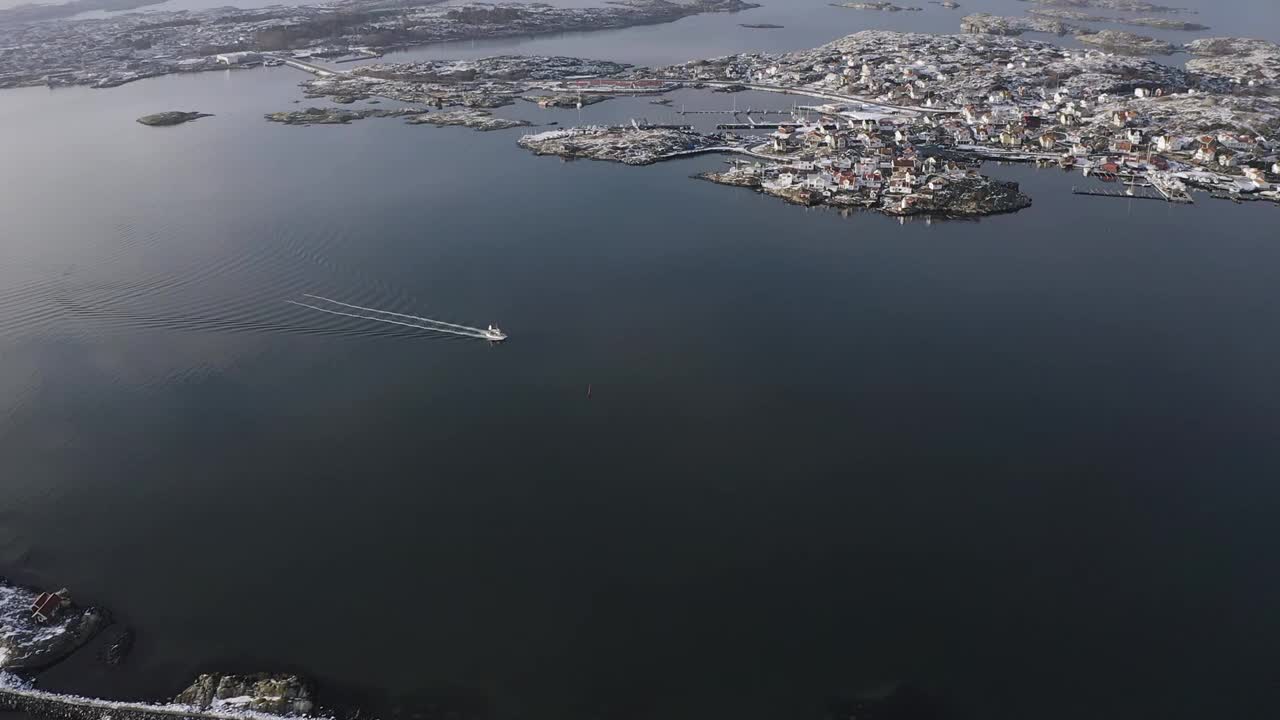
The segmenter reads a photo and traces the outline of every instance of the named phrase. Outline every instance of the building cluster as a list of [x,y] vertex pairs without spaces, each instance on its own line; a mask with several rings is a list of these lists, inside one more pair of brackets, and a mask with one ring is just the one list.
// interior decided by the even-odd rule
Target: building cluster
[[838,119],[844,108],[832,104],[812,108],[823,120],[780,124],[766,142],[748,149],[757,161],[735,163],[731,170],[713,179],[729,184],[748,185],[798,202],[853,205],[908,212],[917,206],[935,208],[953,184],[984,180],[976,171],[977,162],[956,153],[938,152],[936,133],[918,130],[886,118],[847,122]]
[[[829,154],[856,147],[860,154],[839,160],[870,170],[869,152],[884,162],[900,160],[904,166],[919,145],[943,146],[971,156],[1058,162],[1113,173],[1179,172],[1192,181],[1232,192],[1275,193],[1280,171],[1280,99],[1269,93],[1245,91],[1230,78],[1196,74],[1147,60],[1005,38],[958,35],[942,36],[871,31],[855,34],[813,50],[781,55],[743,54],[658,70],[659,75],[696,82],[731,82],[749,87],[847,99],[846,105],[833,104],[819,111],[828,121],[801,129],[781,128],[775,137],[776,151],[794,151],[796,144],[821,147]],[[858,182],[889,183],[889,178],[858,172]]]

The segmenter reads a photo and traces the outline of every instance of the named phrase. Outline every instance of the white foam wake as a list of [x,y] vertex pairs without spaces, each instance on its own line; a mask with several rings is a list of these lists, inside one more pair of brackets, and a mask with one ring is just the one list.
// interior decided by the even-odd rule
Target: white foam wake
[[481,329],[418,316],[389,311],[355,305],[312,294],[304,294],[304,297],[312,298],[326,302],[354,309],[416,320],[427,323],[473,332],[483,332]]
[[[479,339],[490,339],[482,330],[467,327],[465,330],[453,329],[455,327],[466,327],[460,326],[426,325],[384,318],[339,311],[292,300],[286,300],[287,303],[330,314],[407,327],[427,331]],[[399,314],[394,314],[403,317],[412,317]]]

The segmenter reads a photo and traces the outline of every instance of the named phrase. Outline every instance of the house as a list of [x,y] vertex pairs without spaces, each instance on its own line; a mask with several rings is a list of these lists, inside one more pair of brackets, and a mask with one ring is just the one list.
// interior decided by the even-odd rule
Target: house
[[1134,149],[1134,145],[1131,141],[1127,140],[1116,139],[1111,143],[1110,148],[1112,152],[1127,154],[1132,153]]
[[1219,151],[1217,158],[1218,164],[1222,167],[1231,167],[1238,164],[1236,153],[1230,150],[1224,148]]
[[1255,183],[1258,187],[1263,188],[1270,187],[1262,169],[1251,167],[1244,167],[1243,172],[1247,179]]
[[69,605],[70,601],[69,594],[65,588],[55,593],[41,592],[29,609],[32,614],[32,619],[39,623],[47,623],[53,620],[61,609]]
[[804,184],[807,188],[819,190],[824,190],[833,188],[837,185],[835,177],[828,173],[824,172],[809,175],[805,180]]
[[773,144],[773,148],[775,152],[788,152],[795,147],[794,134],[790,128],[785,126],[781,126],[772,134]]
[[1052,133],[1045,133],[1039,137],[1039,143],[1041,148],[1047,150],[1051,150],[1056,146],[1057,142],[1056,136]]
[[1000,142],[1002,146],[1011,147],[1021,147],[1023,143],[1023,137],[1021,133],[1010,132],[1008,129],[1000,133]]
[[1127,110],[1118,110],[1111,113],[1111,123],[1118,128],[1124,128],[1130,122],[1136,119],[1138,115],[1137,111]]

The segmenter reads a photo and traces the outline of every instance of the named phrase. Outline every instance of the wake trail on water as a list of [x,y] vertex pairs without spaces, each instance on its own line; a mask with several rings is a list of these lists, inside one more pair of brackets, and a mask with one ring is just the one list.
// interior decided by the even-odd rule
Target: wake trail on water
[[[478,329],[452,325],[446,327],[423,325],[384,318],[374,317],[324,308],[301,302],[286,299],[287,303],[330,314],[402,326],[431,332],[449,334],[465,337],[480,339],[490,339]],[[411,318],[415,317],[396,313],[390,313],[398,316]],[[450,329],[455,328],[465,328],[464,330]],[[383,312],[375,310],[373,312]]]
[[398,317],[407,318],[435,325],[453,328],[464,331],[475,332],[482,332],[480,329],[433,319],[412,315],[366,307],[351,304],[316,295],[304,293],[304,297],[308,297],[341,306],[359,310]]

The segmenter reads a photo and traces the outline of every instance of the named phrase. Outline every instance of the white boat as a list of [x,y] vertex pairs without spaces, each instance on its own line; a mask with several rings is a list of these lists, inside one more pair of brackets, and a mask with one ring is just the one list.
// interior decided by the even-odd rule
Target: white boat
[[492,342],[503,342],[508,336],[500,330],[497,326],[490,324],[482,333],[484,337]]

